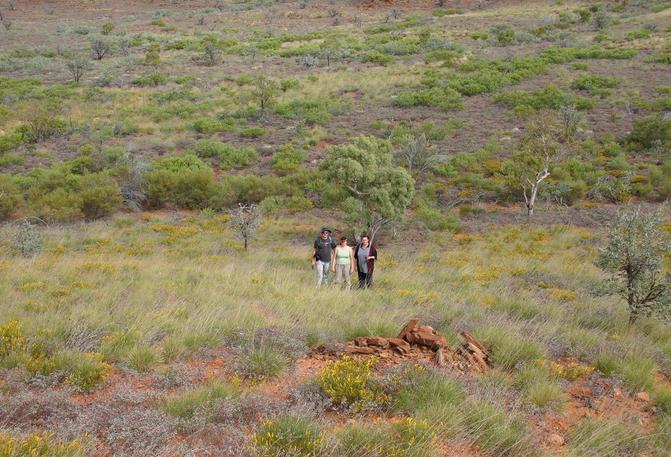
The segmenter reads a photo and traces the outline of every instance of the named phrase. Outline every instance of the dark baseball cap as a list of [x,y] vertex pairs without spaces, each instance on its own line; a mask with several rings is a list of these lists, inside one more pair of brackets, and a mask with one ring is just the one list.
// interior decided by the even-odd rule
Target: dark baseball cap
[[332,231],[326,227],[322,227],[320,233],[328,232],[329,234],[333,232]]

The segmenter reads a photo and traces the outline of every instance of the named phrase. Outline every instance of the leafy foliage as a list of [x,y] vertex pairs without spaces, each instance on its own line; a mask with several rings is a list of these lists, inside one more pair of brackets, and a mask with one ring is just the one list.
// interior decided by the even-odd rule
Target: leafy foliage
[[614,292],[619,293],[628,303],[630,314],[630,321],[635,321],[639,316],[656,315],[668,318],[671,314],[669,295],[671,291],[671,276],[662,270],[664,257],[669,255],[671,247],[667,236],[660,231],[659,226],[662,220],[661,212],[646,214],[639,207],[622,211],[609,227],[609,242],[599,257],[599,266],[610,273]]
[[414,179],[402,168],[393,166],[391,143],[372,137],[357,137],[350,144],[331,147],[327,152],[322,168],[330,179],[344,190],[348,196],[343,205],[352,223],[358,228],[366,229],[372,239],[385,224],[402,218],[404,210],[410,202],[414,193]]

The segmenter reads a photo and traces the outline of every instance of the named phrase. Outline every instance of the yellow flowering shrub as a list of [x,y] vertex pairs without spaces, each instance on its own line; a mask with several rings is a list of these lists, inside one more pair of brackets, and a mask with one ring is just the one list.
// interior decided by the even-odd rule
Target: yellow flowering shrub
[[12,320],[0,326],[0,358],[12,352],[20,352],[24,351],[27,345],[27,339],[24,334],[20,322],[16,320]]
[[496,281],[501,277],[504,272],[504,268],[499,265],[488,265],[490,266],[477,267],[471,277],[482,285],[488,285]]
[[18,289],[23,292],[28,293],[35,291],[41,290],[45,289],[48,285],[45,281],[23,281],[18,285]]
[[86,446],[83,444],[86,437],[68,442],[64,443],[57,441],[53,433],[33,434],[21,439],[15,438],[7,434],[0,433],[0,457],[68,457],[85,456]]
[[372,378],[372,367],[376,362],[376,358],[355,359],[346,355],[340,359],[330,363],[317,374],[317,383],[325,393],[336,405],[350,406],[356,409],[362,409],[384,403],[388,401],[381,385]]
[[200,231],[197,226],[189,225],[182,225],[160,224],[155,224],[151,226],[153,231],[160,233],[166,234],[170,238],[185,238],[194,235]]
[[553,361],[543,360],[539,364],[546,367],[555,375],[561,377],[570,381],[574,381],[590,374],[594,371],[594,367],[583,365],[573,362],[566,364],[561,364]]
[[567,289],[553,288],[548,291],[549,297],[555,300],[562,301],[571,301],[577,297],[577,292],[572,290]]
[[92,261],[83,263],[80,267],[80,270],[87,272],[97,271],[104,273],[114,273],[117,269],[116,265],[111,264],[106,262]]
[[324,444],[324,436],[310,419],[287,416],[274,420],[263,420],[260,430],[252,436],[253,442],[258,456],[265,457],[282,457],[286,456],[299,457],[306,457],[319,455],[320,450]]

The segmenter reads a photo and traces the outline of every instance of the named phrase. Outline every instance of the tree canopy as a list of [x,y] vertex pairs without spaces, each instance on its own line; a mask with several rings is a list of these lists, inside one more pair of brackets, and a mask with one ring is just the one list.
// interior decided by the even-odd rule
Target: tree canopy
[[328,150],[322,166],[329,178],[337,185],[342,187],[348,196],[340,207],[347,212],[349,221],[358,229],[365,229],[372,239],[383,226],[391,222],[401,219],[413,196],[414,190],[414,180],[406,170],[392,164],[392,147],[389,141],[367,136],[354,138],[351,143],[332,147]]

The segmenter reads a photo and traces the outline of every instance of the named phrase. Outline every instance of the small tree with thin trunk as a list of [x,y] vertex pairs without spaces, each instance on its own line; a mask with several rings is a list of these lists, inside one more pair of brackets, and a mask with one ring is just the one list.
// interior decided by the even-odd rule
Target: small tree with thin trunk
[[258,101],[261,112],[261,116],[263,117],[266,111],[274,102],[277,96],[279,88],[277,82],[262,75],[256,78],[255,83],[255,88],[254,93]]
[[249,243],[254,236],[261,223],[262,217],[260,210],[256,204],[239,204],[236,208],[231,211],[231,224],[234,230],[236,231],[243,241],[245,250],[248,250]]
[[74,82],[78,83],[84,75],[90,68],[89,59],[85,56],[75,56],[71,58],[66,62],[66,66],[70,73]]
[[517,151],[513,154],[512,163],[512,168],[509,172],[510,184],[513,188],[521,188],[528,216],[533,215],[538,193],[542,183],[550,176],[551,166],[559,161],[566,152],[567,143],[556,116],[550,112],[542,112],[529,122],[525,135],[519,143]]
[[600,267],[611,275],[612,290],[626,299],[630,313],[630,322],[634,322],[639,316],[655,316],[667,318],[671,317],[671,275],[664,271],[664,258],[671,254],[671,244],[668,237],[658,228],[663,220],[661,211],[646,215],[638,207],[620,212],[609,228],[609,243],[601,252],[598,263]]
[[336,37],[332,37],[324,40],[324,41],[320,46],[320,56],[326,60],[327,67],[331,67],[330,66],[331,61],[336,59],[339,56],[342,45],[340,41]]

